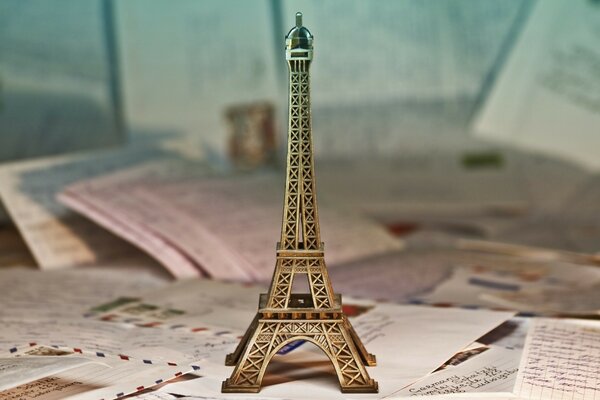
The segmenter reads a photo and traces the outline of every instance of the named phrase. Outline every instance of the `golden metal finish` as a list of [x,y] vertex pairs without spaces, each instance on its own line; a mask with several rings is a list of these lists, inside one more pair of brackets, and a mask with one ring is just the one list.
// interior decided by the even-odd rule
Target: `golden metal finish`
[[[313,37],[302,24],[302,16],[299,12],[296,16],[296,26],[286,35],[286,57],[289,68],[289,119],[286,187],[281,236],[277,249],[277,262],[268,294],[261,294],[258,312],[235,351],[227,356],[225,365],[236,366],[231,377],[223,381],[222,392],[258,392],[268,364],[274,355],[287,344],[301,340],[312,342],[326,354],[335,368],[342,392],[361,392],[370,393],[379,391],[377,382],[370,378],[364,365],[372,366],[376,364],[375,357],[367,352],[342,310],[341,296],[334,294],[325,263],[323,245],[321,241],[315,187],[311,125],[309,69],[313,54],[312,45]],[[297,274],[307,275],[310,293],[292,293],[293,281]]]

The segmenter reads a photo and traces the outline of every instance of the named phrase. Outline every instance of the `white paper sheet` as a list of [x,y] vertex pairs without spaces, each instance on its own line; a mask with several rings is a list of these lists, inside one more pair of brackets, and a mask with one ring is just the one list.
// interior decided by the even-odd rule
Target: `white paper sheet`
[[[248,281],[268,281],[275,265],[275,244],[280,236],[281,222],[281,206],[283,202],[283,176],[272,174],[243,175],[227,178],[212,176],[201,177],[188,175],[194,168],[166,171],[163,164],[151,164],[92,180],[84,181],[70,186],[61,195],[60,200],[143,248],[168,267],[177,276],[188,270],[183,264],[169,264],[153,244],[158,240],[165,247],[191,261],[211,276],[218,279]],[[323,241],[326,245],[326,261],[330,267],[347,261],[402,248],[402,243],[376,224],[356,214],[338,211],[335,207],[320,203],[320,216]],[[135,230],[134,234],[127,234],[119,225],[122,219],[127,219],[129,231]],[[126,187],[126,191],[118,189]]]
[[363,259],[344,264],[330,270],[329,275],[335,291],[350,296],[366,299],[376,299],[382,301],[405,302],[412,298],[430,291],[450,276],[452,272],[452,264],[449,260],[452,252],[432,249],[423,251],[407,249],[403,251]]
[[[219,400],[224,399],[223,395],[211,395],[199,394],[192,396],[184,396],[184,397],[172,395],[166,392],[157,391],[150,393],[134,397],[135,399],[146,400],[176,400],[180,399],[189,400]],[[274,398],[270,398],[254,394],[250,394],[246,395],[242,394],[237,394],[235,398],[241,400],[277,400]]]
[[527,290],[520,293],[501,293],[482,295],[484,299],[497,304],[502,307],[514,309],[527,309],[539,312],[553,313],[562,315],[581,316],[600,315],[600,282],[593,286],[565,288],[540,288],[533,290]]
[[[223,291],[219,296],[213,291],[214,296],[202,296],[199,292],[193,306],[198,313],[193,321],[196,332],[181,332],[171,326],[159,334],[152,329],[135,327],[130,324],[110,323],[83,317],[92,307],[108,302],[119,296],[139,297],[142,291],[154,291],[164,282],[144,275],[142,271],[131,270],[91,269],[85,268],[76,270],[44,272],[19,269],[0,270],[0,319],[2,327],[0,338],[0,354],[10,354],[13,348],[19,349],[32,343],[58,346],[62,348],[77,348],[93,352],[98,351],[113,355],[126,354],[146,359],[179,360],[195,361],[206,357],[215,349],[233,345],[240,333],[230,328],[214,327],[203,321],[202,315],[219,306],[222,312],[227,311],[226,304],[237,305],[244,303],[241,299],[237,301],[234,291]],[[243,313],[233,308],[231,320],[243,325],[251,320],[252,315],[248,313],[248,321],[242,320]],[[186,301],[195,296],[192,288]],[[229,297],[234,298],[229,303],[224,300]],[[258,290],[254,297],[258,300]]]
[[49,356],[33,357],[22,357],[0,358],[0,391],[6,390],[20,385],[32,381],[92,362],[91,360],[84,358],[77,357]]
[[[416,242],[418,233],[406,237],[407,248],[403,251],[367,258],[344,264],[330,270],[330,276],[335,290],[354,297],[396,302],[423,301],[429,303],[445,303],[464,305],[494,307],[498,305],[497,297],[493,299],[486,295],[499,295],[507,297],[533,289],[564,289],[573,294],[580,292],[581,296],[571,296],[574,301],[570,302],[566,298],[563,306],[558,309],[569,313],[569,304],[574,304],[578,299],[588,296],[588,300],[572,308],[570,312],[580,312],[596,303],[592,288],[600,281],[600,272],[596,266],[590,265],[591,257],[580,254],[566,254],[564,258],[572,260],[573,264],[559,261],[563,253],[547,250],[513,246],[480,240],[468,241],[448,235],[443,237],[447,243],[441,246],[439,237],[423,236]],[[543,298],[534,303],[522,303],[516,309],[527,311],[544,311]],[[514,251],[513,257],[508,250],[515,247],[525,254]],[[588,265],[579,265],[574,262],[587,262]],[[462,245],[468,242],[477,246]],[[546,312],[551,308],[546,305]]]
[[166,283],[166,277],[155,276],[149,268],[134,268],[123,265],[119,268],[81,268],[75,271],[62,270],[42,272],[20,268],[4,268],[0,270],[0,319],[71,318],[79,318],[88,311],[91,307],[110,300],[118,296],[134,296],[142,292],[158,288]]
[[199,332],[208,326],[219,327],[223,330],[232,329],[241,331],[245,330],[258,306],[259,294],[267,291],[267,287],[232,284],[209,280],[183,280],[156,290],[151,290],[139,296],[126,298],[113,299],[105,304],[97,304],[93,309],[95,319],[114,322],[125,322],[147,327],[155,327],[169,329],[176,327],[181,330],[185,329]]
[[[201,361],[213,357],[219,359],[224,358],[226,352],[234,347],[243,331],[225,330],[205,324],[200,325],[206,330],[195,332],[179,331],[175,329],[157,329],[141,328],[129,325],[81,319],[77,320],[73,319],[21,319],[17,320],[7,319],[2,320],[3,334],[0,340],[0,353],[8,354],[14,349],[34,343],[58,347],[62,349],[80,349],[85,352],[99,352],[115,356],[123,354],[139,359],[180,363]],[[252,320],[250,314],[248,321]]]
[[95,224],[67,209],[55,199],[55,195],[66,185],[75,181],[117,169],[127,165],[134,165],[142,160],[159,156],[160,152],[146,146],[140,146],[120,150],[89,153],[83,153],[76,155],[50,158],[4,165],[0,170],[0,196],[4,205],[18,228],[39,265],[44,269],[55,269],[68,267],[73,265],[118,263],[133,259],[148,261],[139,251]]
[[160,392],[149,392],[151,393],[147,393],[136,396],[131,397],[132,399],[145,400],[176,400],[181,398],[177,397],[168,393]]
[[517,350],[511,350],[498,347],[491,348],[455,367],[450,367],[444,370],[434,373],[394,394],[394,397],[406,397],[439,396],[451,394],[472,394],[473,398],[488,397],[500,395],[510,396],[513,390],[520,361],[521,352]]
[[584,400],[597,398],[600,394],[600,321],[543,319],[538,319],[533,322],[527,337],[515,387],[515,395],[534,400],[559,400],[567,398],[575,400]]
[[600,59],[600,54],[597,44],[600,37],[597,27],[600,23],[600,15],[597,4],[592,1],[579,0],[567,3],[560,0],[548,0],[536,2],[531,16],[474,125],[475,132],[479,136],[563,158],[595,171],[600,170],[600,161],[596,150],[600,144],[598,129],[600,125],[600,76],[596,67]]
[[[241,286],[215,283],[216,287],[210,289],[210,283],[202,282],[195,286],[175,286],[171,291],[185,288],[188,294],[180,299],[185,303],[171,303],[169,296],[160,304],[168,309],[193,303],[192,311],[183,316],[190,325],[190,329],[182,329],[173,323],[160,330],[136,327],[129,323],[112,323],[83,317],[93,307],[111,300],[120,295],[138,299],[142,289],[152,292],[158,285],[144,279],[142,275],[138,278],[130,274],[116,273],[107,270],[90,272],[87,268],[74,271],[39,272],[23,270],[12,270],[0,271],[0,288],[3,294],[0,304],[0,317],[2,328],[0,339],[0,354],[8,355],[32,343],[57,346],[63,349],[81,349],[85,352],[100,352],[110,355],[126,354],[141,359],[192,362],[210,357],[213,352],[218,352],[217,358],[222,358],[227,350],[236,344],[245,327],[251,320],[256,308],[259,290],[252,288],[252,303],[248,297],[249,289],[245,290]],[[208,293],[202,295],[203,287]],[[212,326],[211,322],[221,324]],[[220,319],[215,313],[222,314]]]
[[[420,152],[403,152],[397,151],[389,157],[356,158],[351,161],[332,160],[329,154],[317,163],[316,170],[320,199],[339,206],[350,207],[376,216],[401,217],[418,222],[424,222],[454,218],[455,220],[492,215],[493,211],[501,209],[523,211],[527,208],[529,198],[522,179],[523,157],[511,152],[503,152],[500,156],[502,160],[497,166],[477,169],[465,166],[463,159],[465,150],[436,151],[426,147]],[[360,190],[356,190],[357,182],[360,182]]]
[[194,369],[190,366],[151,365],[118,359],[107,359],[101,364],[97,363],[87,364],[21,385],[1,393],[1,397],[8,400],[28,398],[33,398],[43,400],[60,400],[64,399],[79,400],[85,400],[112,399],[143,390],[173,379]]
[[[600,279],[600,272],[596,266],[586,266],[557,262],[535,262],[521,259],[520,266],[511,266],[507,265],[497,268],[472,260],[470,266],[460,265],[456,267],[451,277],[428,293],[415,298],[429,304],[440,303],[470,306],[481,306],[493,308],[498,306],[498,301],[504,294],[523,293],[534,291],[553,289],[572,290],[586,290],[595,285]],[[530,311],[536,312],[551,311],[549,307],[545,307],[537,304],[510,302],[514,309],[525,312]]]

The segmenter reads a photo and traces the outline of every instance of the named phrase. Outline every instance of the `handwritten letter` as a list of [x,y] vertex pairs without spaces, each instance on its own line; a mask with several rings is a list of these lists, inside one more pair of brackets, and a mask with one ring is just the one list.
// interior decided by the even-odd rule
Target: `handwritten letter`
[[514,392],[521,397],[535,399],[559,399],[568,398],[572,400],[596,398],[600,396],[600,322],[594,321],[584,321],[541,319],[534,322],[527,338]]
[[397,393],[406,396],[422,396],[441,395],[457,393],[496,393],[503,394],[512,392],[520,357],[520,351],[493,346],[482,354],[455,367],[451,367],[428,376]]

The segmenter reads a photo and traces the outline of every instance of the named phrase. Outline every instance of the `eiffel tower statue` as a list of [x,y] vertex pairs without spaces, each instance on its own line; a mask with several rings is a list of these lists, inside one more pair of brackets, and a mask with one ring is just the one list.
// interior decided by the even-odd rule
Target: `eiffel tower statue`
[[[296,27],[290,30],[286,37],[286,58],[289,69],[289,117],[286,184],[281,238],[277,246],[277,262],[268,294],[261,294],[258,312],[235,351],[226,357],[226,365],[235,367],[231,377],[223,381],[222,392],[258,392],[268,365],[273,356],[286,345],[299,340],[312,342],[326,354],[335,368],[342,392],[378,392],[378,383],[370,378],[364,365],[372,366],[376,364],[375,356],[368,353],[342,310],[341,296],[333,292],[324,259],[324,247],[321,241],[315,187],[311,126],[309,69],[313,55],[313,36],[302,24],[302,13],[296,13]],[[310,293],[292,293],[293,281],[297,274],[307,275]]]

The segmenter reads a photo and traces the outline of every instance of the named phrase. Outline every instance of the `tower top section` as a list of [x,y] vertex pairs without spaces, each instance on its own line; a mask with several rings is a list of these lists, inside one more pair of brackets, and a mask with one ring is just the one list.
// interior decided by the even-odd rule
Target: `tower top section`
[[296,25],[290,30],[286,36],[286,59],[289,60],[295,59],[312,60],[313,54],[313,36],[309,30],[302,25],[302,12],[296,12]]

